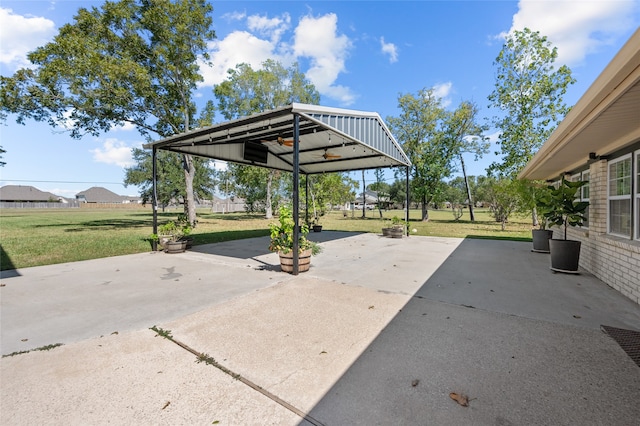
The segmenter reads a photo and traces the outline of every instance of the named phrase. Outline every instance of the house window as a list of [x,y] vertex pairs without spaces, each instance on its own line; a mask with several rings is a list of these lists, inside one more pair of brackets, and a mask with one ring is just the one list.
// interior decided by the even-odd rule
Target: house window
[[[588,170],[582,172],[581,177],[582,181],[586,182],[584,186],[581,187],[580,196],[580,201],[589,202],[590,200],[590,173]],[[583,224],[584,229],[589,227],[589,206],[585,211],[585,220]]]
[[609,233],[625,237],[631,237],[631,203],[632,171],[631,173],[632,159],[630,154],[611,161],[608,165],[608,206],[609,210],[608,219],[608,229]]

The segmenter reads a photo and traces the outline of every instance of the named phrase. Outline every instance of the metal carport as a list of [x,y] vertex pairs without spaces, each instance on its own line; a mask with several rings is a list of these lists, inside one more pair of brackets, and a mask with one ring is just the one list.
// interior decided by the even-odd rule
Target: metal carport
[[[392,167],[405,167],[408,206],[408,180],[410,161],[378,113],[294,103],[290,105],[179,134],[145,145],[149,149],[153,150],[154,176],[153,212],[154,234],[157,230],[156,158],[157,149],[292,172],[293,176],[293,213],[295,222],[299,223],[299,174],[312,174]],[[294,274],[298,274],[297,228],[294,237]],[[404,218],[408,221],[408,207]]]

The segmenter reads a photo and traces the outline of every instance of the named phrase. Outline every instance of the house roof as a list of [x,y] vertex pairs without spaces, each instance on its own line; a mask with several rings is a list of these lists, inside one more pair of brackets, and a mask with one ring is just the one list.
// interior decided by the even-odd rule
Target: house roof
[[61,197],[52,193],[42,191],[32,186],[14,185],[6,185],[0,188],[0,201],[10,201],[27,202],[31,201],[40,202],[46,202],[50,200],[59,200]]
[[570,172],[586,165],[590,159],[590,152],[595,158],[606,156],[640,141],[640,54],[640,29],[638,29],[616,55],[555,130],[541,148],[520,173],[519,177],[529,179],[553,179],[565,172]]
[[[249,164],[286,171],[294,171],[294,156],[292,144],[295,114],[299,117],[299,169],[301,173],[308,174],[411,165],[410,161],[383,121],[377,113],[293,103],[287,106],[180,134],[145,145],[145,148],[155,148],[239,163]],[[266,155],[266,162],[259,156]]]
[[121,203],[124,199],[129,200],[129,197],[124,197],[117,194],[105,188],[101,187],[92,187],[75,195],[77,199],[84,197],[87,202],[106,203]]

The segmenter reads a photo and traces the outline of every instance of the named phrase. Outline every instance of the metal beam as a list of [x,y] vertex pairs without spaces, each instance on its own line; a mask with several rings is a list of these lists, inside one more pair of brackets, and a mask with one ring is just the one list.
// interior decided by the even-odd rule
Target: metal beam
[[293,150],[294,154],[293,169],[293,219],[294,223],[293,240],[293,275],[299,275],[299,236],[300,232],[299,225],[299,150],[299,115],[294,112],[293,141]]

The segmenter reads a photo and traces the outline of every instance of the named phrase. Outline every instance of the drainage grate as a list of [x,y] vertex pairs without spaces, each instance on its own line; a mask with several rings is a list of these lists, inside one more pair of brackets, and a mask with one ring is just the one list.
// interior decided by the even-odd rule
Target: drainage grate
[[613,339],[614,339],[636,364],[640,367],[640,331],[628,330],[609,326],[601,325],[601,328]]

